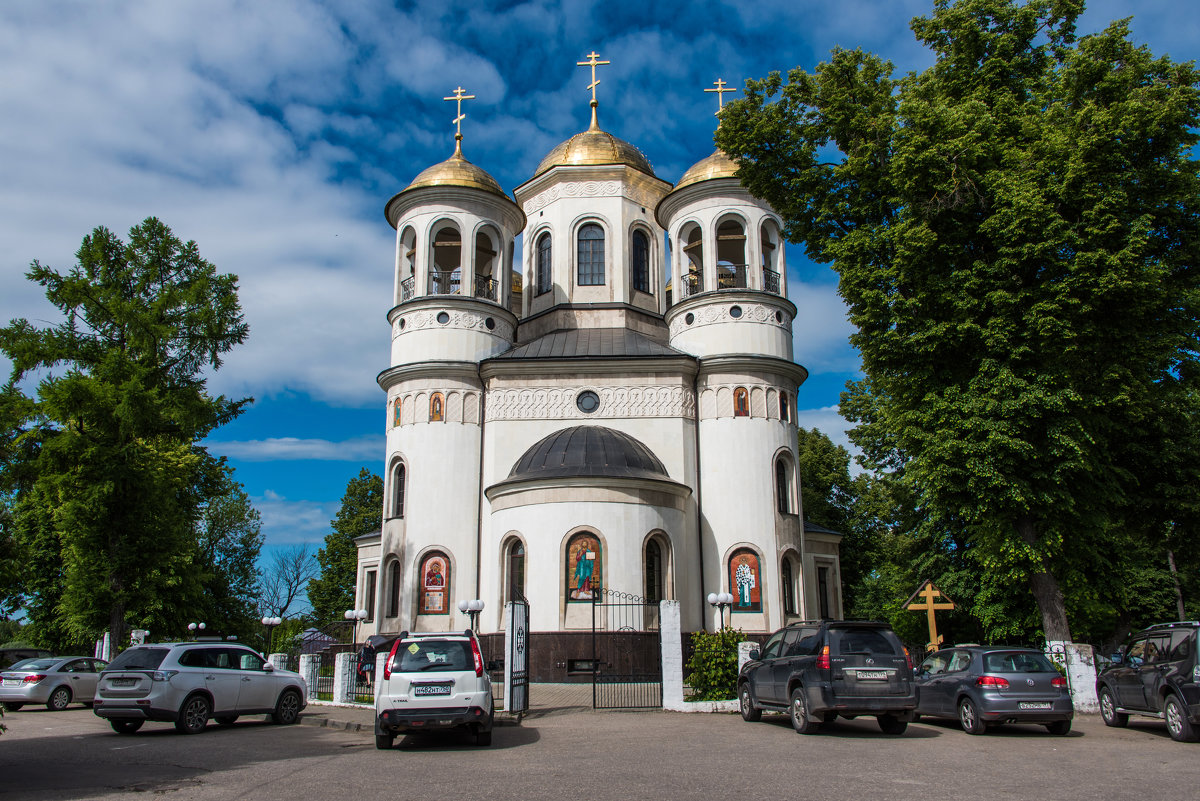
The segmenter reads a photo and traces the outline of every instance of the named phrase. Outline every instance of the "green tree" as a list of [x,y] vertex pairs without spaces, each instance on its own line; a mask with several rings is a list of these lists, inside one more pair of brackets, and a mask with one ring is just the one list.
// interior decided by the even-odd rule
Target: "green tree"
[[357,476],[349,481],[336,516],[331,522],[331,531],[325,538],[325,547],[317,551],[320,575],[308,583],[308,597],[318,621],[322,624],[343,620],[344,611],[353,608],[358,556],[355,538],[380,530],[382,525],[383,493],[382,478],[363,467]]
[[[128,243],[101,227],[83,239],[74,268],[64,275],[35,261],[28,274],[62,315],[63,322],[41,329],[21,318],[0,329],[0,348],[14,364],[6,396],[19,424],[5,486],[15,487],[14,525],[29,554],[29,616],[41,641],[88,641],[107,629],[120,644],[129,624],[162,632],[187,613],[187,604],[201,592],[191,561],[196,554],[195,525],[205,500],[221,492],[226,470],[197,443],[213,428],[237,416],[248,401],[209,396],[204,372],[220,368],[222,356],[247,337],[233,275],[221,274],[200,256],[195,242],[183,243],[159,220],[150,218],[130,230]],[[18,388],[26,378],[38,378],[36,397],[26,397]]]
[[[228,635],[233,634],[244,640],[261,629],[257,603],[259,588],[259,572],[257,564],[263,543],[260,514],[253,506],[242,486],[227,475],[218,492],[203,501],[195,529],[197,555],[192,568],[198,571],[200,594],[193,606],[194,614],[209,627]],[[182,636],[187,621],[180,620],[178,630],[169,633]]]
[[[1083,582],[1076,567],[1101,554],[1115,562],[1113,531],[1129,521],[1157,459],[1194,418],[1190,396],[1196,373],[1200,182],[1191,153],[1200,116],[1197,71],[1131,43],[1126,21],[1079,40],[1074,34],[1082,0],[937,0],[931,17],[912,20],[913,31],[937,56],[932,68],[896,79],[889,63],[861,51],[838,50],[815,70],[747,82],[745,99],[727,105],[716,139],[738,161],[743,182],[787,218],[787,236],[838,272],[866,375],[843,398],[843,412],[858,424],[851,435],[876,467],[901,467],[923,510],[946,529],[961,531],[984,569],[1021,577],[1033,592],[1047,639],[1071,640],[1067,593]],[[1164,472],[1179,491],[1196,492],[1195,459]]]

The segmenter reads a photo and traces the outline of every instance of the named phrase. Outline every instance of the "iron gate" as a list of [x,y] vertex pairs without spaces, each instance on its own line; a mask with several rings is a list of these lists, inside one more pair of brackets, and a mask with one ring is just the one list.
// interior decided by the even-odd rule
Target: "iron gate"
[[592,613],[592,647],[593,709],[627,709],[662,708],[662,695],[661,641],[659,627],[659,604],[642,597],[609,589],[597,589],[593,596]]
[[529,607],[528,601],[521,595],[508,604],[508,617],[506,629],[506,669],[507,685],[505,689],[505,710],[510,713],[525,713],[529,706],[528,683],[529,634],[528,629]]

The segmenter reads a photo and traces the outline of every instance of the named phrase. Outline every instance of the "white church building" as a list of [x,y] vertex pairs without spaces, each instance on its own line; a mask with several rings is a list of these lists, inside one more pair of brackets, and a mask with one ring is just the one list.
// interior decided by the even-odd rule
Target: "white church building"
[[591,630],[591,601],[602,589],[679,602],[684,632],[719,627],[709,593],[732,594],[724,621],[746,632],[768,632],[794,620],[842,616],[838,555],[840,535],[804,521],[797,470],[796,399],[808,372],[794,361],[792,327],[798,308],[789,300],[780,217],[739,183],[734,162],[718,151],[697,162],[674,184],[660,178],[638,149],[598,125],[594,55],[590,126],[551,150],[510,197],[486,171],[463,158],[461,128],[451,158],[426,169],[384,206],[396,234],[394,297],[390,307],[391,363],[377,378],[386,395],[385,507],[381,532],[360,538],[356,607],[368,613],[359,634],[460,629],[470,623],[457,604],[482,599],[478,629],[500,632],[506,600],[528,599],[530,632],[567,634]]

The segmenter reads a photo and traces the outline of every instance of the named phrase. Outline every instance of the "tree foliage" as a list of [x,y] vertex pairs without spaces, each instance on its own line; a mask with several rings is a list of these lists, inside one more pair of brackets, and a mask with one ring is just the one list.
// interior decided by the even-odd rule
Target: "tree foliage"
[[331,531],[325,538],[325,546],[317,552],[320,575],[308,583],[308,597],[319,625],[342,620],[345,611],[353,608],[358,556],[355,538],[380,530],[382,526],[383,494],[383,479],[366,468],[362,468],[348,483],[335,519],[331,523]]
[[913,19],[913,31],[937,56],[932,68],[896,78],[891,64],[861,50],[837,50],[811,73],[798,69],[747,83],[745,99],[726,105],[717,143],[738,160],[742,181],[786,217],[788,237],[837,270],[866,376],[843,396],[843,412],[858,425],[851,434],[873,467],[894,470],[935,528],[954,533],[983,572],[1018,579],[1032,589],[1048,639],[1071,639],[1069,597],[1093,575],[1114,573],[1118,533],[1133,526],[1160,538],[1179,510],[1195,508],[1197,463],[1179,443],[1192,443],[1197,341],[1200,182],[1192,155],[1200,113],[1197,71],[1131,43],[1126,20],[1081,40],[1074,34],[1082,0],[937,0],[930,17]]
[[[62,322],[41,329],[21,318],[0,329],[0,348],[14,365],[4,396],[3,428],[13,434],[4,468],[4,487],[10,494],[14,529],[27,553],[27,609],[40,642],[56,647],[90,641],[107,629],[121,643],[129,625],[165,632],[190,611],[189,603],[203,591],[202,578],[191,562],[197,556],[196,525],[206,500],[225,491],[227,470],[197,443],[211,430],[239,414],[246,402],[208,395],[204,371],[219,369],[223,356],[247,337],[233,275],[221,274],[200,256],[195,242],[182,242],[159,220],[150,218],[131,229],[128,243],[101,227],[84,238],[74,267],[64,275],[35,261],[28,273],[62,315]],[[37,379],[37,394],[28,398],[19,387]]]

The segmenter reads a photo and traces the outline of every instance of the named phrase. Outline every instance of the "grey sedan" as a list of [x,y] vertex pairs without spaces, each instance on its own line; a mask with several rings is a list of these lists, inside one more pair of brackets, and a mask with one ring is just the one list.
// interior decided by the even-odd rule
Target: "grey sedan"
[[90,706],[95,696],[99,673],[108,663],[101,659],[74,656],[27,659],[0,673],[0,701],[7,711],[16,711],[28,704],[44,704],[52,710],[62,710],[74,701]]
[[925,659],[916,670],[917,714],[930,717],[957,718],[968,734],[984,734],[989,726],[1005,723],[1043,724],[1052,734],[1064,735],[1069,733],[1074,712],[1067,681],[1042,652],[1033,649],[997,646],[968,646],[940,650]]

